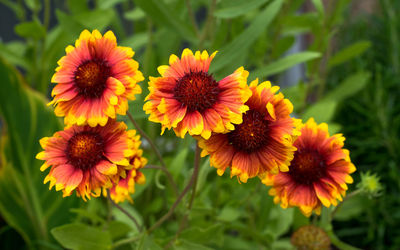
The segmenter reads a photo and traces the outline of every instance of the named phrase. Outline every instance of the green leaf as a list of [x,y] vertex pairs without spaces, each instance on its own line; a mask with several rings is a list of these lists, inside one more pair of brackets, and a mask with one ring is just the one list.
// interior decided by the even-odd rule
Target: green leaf
[[110,221],[108,225],[108,230],[110,233],[113,240],[119,239],[125,236],[130,232],[132,231],[132,228],[128,225],[127,224],[120,221]]
[[[115,218],[116,221],[122,221],[130,228],[130,232],[131,231],[138,233],[137,227],[136,226],[134,222],[125,214],[122,211],[115,207],[112,208],[112,213]],[[141,225],[143,224],[143,220],[140,214],[135,208],[135,207],[130,204],[126,202],[119,204],[120,206],[136,219],[140,226]]]
[[318,52],[306,51],[307,52],[302,52],[290,55],[289,55],[261,68],[260,68],[253,72],[253,76],[256,77],[265,77],[282,72],[300,63],[301,63],[317,58],[318,58],[322,55]]
[[0,187],[0,209],[1,215],[7,223],[10,226],[17,231],[28,245],[30,245],[32,240],[40,236],[35,232],[36,228],[33,224],[37,222],[33,219],[33,214],[28,212],[24,207],[30,205],[28,198],[28,196],[25,191],[26,187],[22,181],[22,179],[16,172],[11,164],[4,164],[3,161],[1,166]]
[[195,250],[211,250],[214,248],[205,247],[207,246],[202,245],[192,242],[185,240],[181,240],[177,242],[173,249],[178,250],[188,250],[186,249]]
[[306,101],[306,88],[304,83],[303,82],[299,82],[298,84],[291,86],[290,87],[281,89],[281,92],[284,94],[285,98],[289,99],[290,101],[293,105],[295,111],[302,108]]
[[37,0],[25,0],[25,3],[27,7],[31,10],[34,10],[39,11],[41,7],[41,1]]
[[44,174],[39,169],[43,162],[35,159],[35,155],[42,150],[39,144],[39,139],[45,136],[50,136],[61,128],[61,124],[54,114],[52,109],[46,106],[47,101],[44,96],[28,87],[16,70],[0,59],[0,77],[2,81],[2,89],[0,93],[0,115],[7,131],[7,138],[4,142],[4,152],[0,152],[0,156],[5,153],[6,165],[2,167],[5,174],[0,175],[0,211],[4,219],[23,236],[25,241],[29,244],[35,239],[48,239],[48,229],[64,223],[70,219],[68,211],[71,206],[75,206],[77,199],[73,197],[63,200],[61,192],[48,191],[48,185],[43,185]]
[[229,206],[225,206],[217,217],[217,219],[223,221],[227,222],[231,222],[237,220],[240,216],[240,210],[237,208],[233,208]]
[[82,29],[84,29],[84,26],[76,20],[73,17],[58,9],[57,8],[56,13],[57,19],[60,25],[60,28],[64,30],[67,30],[70,36],[70,41],[72,42],[77,36]]
[[51,232],[55,239],[64,247],[70,249],[85,249],[89,250],[91,249],[95,250],[104,249],[111,249],[111,245],[112,243],[110,234],[107,232],[94,227],[92,227],[82,224],[75,223],[65,225],[52,229]]
[[68,7],[71,12],[71,13],[76,14],[88,11],[89,10],[87,5],[87,1],[77,0],[68,0],[67,3]]
[[341,131],[342,126],[340,124],[334,123],[329,123],[328,126],[328,132],[332,135],[338,133],[339,133],[340,129]]
[[283,54],[292,47],[295,41],[295,37],[293,36],[286,36],[279,40],[279,41],[276,47],[277,48],[274,48],[273,54],[276,55],[274,58],[278,56]]
[[195,41],[196,39],[195,35],[193,31],[188,23],[180,19],[178,14],[174,11],[162,0],[135,0],[135,3],[156,23],[161,26],[166,26],[173,32],[177,32],[183,39],[191,41]]
[[37,21],[32,21],[28,22],[24,22],[20,23],[15,26],[15,32],[20,36],[24,38],[32,38],[37,40],[42,38],[44,37],[46,32],[43,26]]
[[126,2],[128,0],[99,0],[98,3],[98,7],[101,9],[107,9],[112,8],[116,5],[120,3]]
[[281,240],[274,241],[271,246],[271,249],[278,250],[295,250],[296,248],[291,244],[290,239],[279,239]]
[[371,46],[371,42],[369,41],[359,41],[355,43],[354,43],[338,52],[329,59],[328,66],[331,67],[341,64],[362,54],[363,53]]
[[135,21],[142,19],[145,17],[145,14],[143,10],[139,8],[135,8],[131,10],[124,13],[124,17],[128,20]]
[[349,199],[345,200],[338,209],[334,216],[334,220],[345,221],[349,220],[353,218],[362,214],[366,209],[372,205],[370,201],[366,197],[359,195],[352,197]]
[[312,0],[312,2],[318,12],[321,17],[322,17],[326,14],[323,13],[325,12],[324,9],[324,5],[322,1],[323,0]]
[[278,13],[282,5],[283,0],[275,0],[262,10],[252,22],[247,29],[246,29],[238,36],[232,41],[221,49],[221,52],[217,56],[212,65],[212,71],[216,72],[221,69],[228,64],[230,64],[243,54],[247,53],[247,50],[265,30],[275,17]]
[[216,169],[210,166],[209,158],[207,159],[206,159],[200,167],[198,178],[197,185],[198,190],[203,190],[203,188],[207,183],[207,178],[208,174],[212,171],[216,171],[214,170]]
[[4,1],[0,1],[3,5],[11,9],[15,14],[18,19],[18,20],[22,20],[25,18],[26,12],[24,6],[19,2],[11,0],[2,0]]
[[358,72],[349,76],[338,86],[327,94],[324,99],[324,100],[339,101],[344,100],[344,99],[352,96],[365,87],[369,80],[371,75],[369,72]]
[[89,29],[91,30],[96,29],[103,30],[108,26],[109,26],[115,16],[115,11],[112,9],[97,9],[95,10],[81,13],[74,16],[73,18],[84,27]]
[[218,223],[214,223],[213,225],[206,227],[194,226],[185,230],[181,233],[180,238],[193,242],[203,244],[211,243],[212,242],[217,242],[221,239],[223,238],[223,229],[222,225]]
[[69,210],[71,211],[69,212],[74,213],[76,214],[78,218],[83,219],[83,218],[88,220],[93,224],[104,223],[105,221],[105,220],[95,213],[93,213],[93,212],[83,208],[73,208]]
[[[325,96],[322,100],[311,106],[307,109],[303,115],[303,118],[305,121],[312,117],[318,122],[325,122],[329,123],[333,117],[335,111],[338,103],[339,102],[353,95],[365,87],[370,77],[370,73],[366,72],[358,72],[348,77],[337,87]],[[334,131],[340,129],[333,124],[331,129],[334,133]]]
[[320,18],[317,13],[313,12],[309,12],[302,14],[298,14],[285,16],[282,22],[283,27],[284,26],[283,30],[284,29],[283,33],[290,33],[291,28],[292,29],[297,29],[301,28],[309,30],[313,27],[316,26],[317,23]]
[[30,66],[30,62],[24,57],[24,54],[26,50],[27,49],[25,44],[21,42],[16,41],[14,42],[10,42],[6,44],[0,43],[0,55],[4,58],[8,58],[9,62],[13,64],[14,65],[22,67],[26,69]]
[[313,117],[316,121],[318,123],[331,121],[335,112],[337,106],[337,102],[335,101],[331,101],[327,100],[329,101],[321,101],[314,104],[307,109],[304,113],[302,117],[304,121],[306,121],[310,118]]
[[220,18],[232,18],[245,14],[250,11],[259,7],[263,4],[269,1],[270,0],[243,0],[237,3],[236,4],[236,5],[220,9],[220,10],[215,11],[214,16]]
[[153,236],[145,234],[141,239],[136,246],[136,250],[150,250],[148,249],[155,250],[162,250],[163,248],[156,243],[153,237]]
[[293,217],[292,228],[294,231],[303,226],[308,225],[310,224],[309,219],[309,218],[305,216],[301,213],[300,209],[296,208],[293,212],[294,212]]
[[268,223],[266,223],[266,232],[270,232],[274,235],[276,239],[278,238],[289,230],[291,225],[293,221],[293,208],[286,209],[282,209],[282,208],[278,206],[274,206],[271,210],[269,220],[268,218]]
[[175,157],[169,165],[169,169],[171,172],[174,178],[175,178],[179,177],[182,173],[181,171],[182,169],[185,165],[186,159],[188,155],[189,149],[187,148],[185,148],[178,153],[177,153]]

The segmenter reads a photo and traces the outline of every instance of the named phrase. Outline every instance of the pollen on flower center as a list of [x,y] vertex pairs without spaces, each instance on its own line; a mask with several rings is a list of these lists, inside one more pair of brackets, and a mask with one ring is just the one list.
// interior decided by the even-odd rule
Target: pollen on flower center
[[75,135],[68,141],[67,150],[67,154],[69,162],[73,166],[82,170],[87,170],[91,168],[97,164],[103,157],[103,146],[104,148],[103,138],[99,134],[92,132],[85,131],[79,133]]
[[175,99],[187,106],[188,113],[189,112],[197,111],[201,112],[213,106],[217,102],[220,91],[218,84],[211,75],[205,72],[192,72],[179,79],[173,91]]
[[305,151],[300,150],[295,152],[294,157],[289,168],[289,172],[292,177],[299,183],[306,184],[310,184],[324,176],[326,168],[323,160],[321,155],[316,151],[311,150]]
[[80,94],[86,97],[93,98],[97,98],[101,96],[106,87],[106,82],[110,74],[110,68],[106,62],[101,60],[92,60],[84,63],[79,66],[75,72],[75,82]]
[[231,132],[228,133],[228,138],[229,142],[236,150],[245,152],[250,153],[255,151],[262,147],[267,143],[268,139],[268,134],[269,130],[268,125],[268,121],[264,119],[262,114],[255,110],[251,110],[246,112],[243,116],[243,121],[240,125],[235,125],[235,129]]

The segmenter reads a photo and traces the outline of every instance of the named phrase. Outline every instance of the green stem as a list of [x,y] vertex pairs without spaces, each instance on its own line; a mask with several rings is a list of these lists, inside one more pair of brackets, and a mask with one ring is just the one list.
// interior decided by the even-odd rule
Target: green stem
[[[197,183],[198,177],[198,172],[197,170],[194,180],[194,182],[192,186],[192,191],[188,207],[188,211],[190,211],[192,207],[196,192]],[[201,149],[200,148],[196,142],[195,156],[194,163],[194,169],[195,169],[199,170]]]
[[350,245],[340,240],[333,232],[333,231],[326,232],[330,238],[332,244],[338,248],[342,250],[360,250],[360,249]]
[[[158,168],[164,172],[165,173],[166,173],[168,179],[173,189],[176,196],[178,195],[178,190],[176,184],[173,180],[173,178],[166,166],[166,164],[160,152],[155,144],[147,134],[140,127],[133,117],[131,113],[128,111],[127,113],[128,117],[137,130],[141,135],[144,139],[145,138],[150,145],[159,160],[161,164],[160,168],[159,166]],[[153,167],[148,167],[151,168]]]
[[112,199],[110,195],[110,192],[107,192],[107,197],[108,199],[111,203],[113,205],[123,213],[131,220],[132,220],[140,233],[142,230],[142,228],[138,222],[135,217],[132,216],[132,215],[119,205],[115,203]]
[[46,31],[47,31],[48,27],[49,27],[50,17],[50,8],[51,10],[50,0],[44,0],[44,16],[43,25]]
[[[186,194],[189,191],[196,181],[198,175],[199,169],[199,164],[195,164],[194,168],[193,173],[190,180],[182,192],[178,197],[167,213],[162,217],[151,227],[147,230],[148,235],[149,234],[163,224],[167,219],[171,217],[174,212],[176,208],[182,200],[183,198]],[[196,151],[197,153],[197,148]]]
[[[183,231],[186,226],[188,219],[188,217],[192,208],[196,192],[197,183],[198,177],[198,170],[196,173],[192,173],[195,175],[194,180],[194,182],[192,186],[192,191],[187,210],[179,226],[179,228],[175,235],[175,236],[168,244],[166,248],[167,248],[171,247],[174,241],[178,238],[179,234]],[[196,145],[195,155],[194,164],[194,169],[199,169],[201,149],[199,147],[197,143]]]
[[136,241],[142,238],[143,236],[143,234],[139,234],[139,235],[134,236],[130,238],[123,239],[118,241],[112,245],[112,249],[115,249],[123,245],[125,245]]
[[199,49],[202,49],[205,41],[209,32],[209,30],[212,24],[214,12],[216,7],[216,0],[211,0],[211,2],[207,17],[204,28],[199,40]]
[[151,139],[140,127],[134,119],[131,113],[128,110],[127,114],[130,120],[141,135],[141,136],[147,140],[154,152],[159,160],[159,161],[164,169],[166,166],[166,165],[160,152],[155,144]]

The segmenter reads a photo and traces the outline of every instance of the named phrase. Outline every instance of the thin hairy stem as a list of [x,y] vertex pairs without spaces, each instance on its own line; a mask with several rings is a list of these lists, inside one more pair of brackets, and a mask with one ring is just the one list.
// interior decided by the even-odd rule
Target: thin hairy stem
[[[172,187],[175,194],[177,196],[179,192],[176,184],[173,180],[173,178],[171,174],[166,167],[166,165],[160,152],[155,144],[151,139],[140,127],[134,119],[131,113],[128,110],[127,114],[130,120],[135,127],[143,138],[145,138],[150,145],[159,160],[160,164],[162,165],[156,169],[158,169],[162,170],[167,176],[167,178],[170,183],[171,187]],[[152,167],[147,167],[150,168]]]
[[[170,241],[166,247],[167,248],[171,247],[174,241],[178,238],[179,234],[183,231],[186,226],[188,219],[188,217],[192,208],[194,199],[195,197],[197,184],[198,176],[198,170],[195,174],[194,178],[194,182],[192,186],[192,191],[188,206],[188,208],[180,224],[177,232],[176,233],[174,238]],[[196,148],[194,162],[194,169],[199,169],[200,161],[200,156],[201,150],[198,145],[199,144],[196,144]]]
[[[179,195],[174,203],[166,214],[162,217],[152,226],[147,230],[148,235],[149,234],[163,224],[167,219],[171,217],[174,212],[176,208],[182,200],[183,198],[186,194],[192,187],[196,181],[198,174],[199,168],[199,164],[195,164],[192,176],[188,183],[180,195]],[[197,146],[196,148],[196,155],[197,153]]]
[[107,195],[107,196],[112,205],[113,205],[117,208],[123,213],[130,219],[133,221],[139,232],[143,231],[142,230],[142,228],[136,219],[137,218],[135,218],[127,211],[119,205],[114,202],[111,198],[110,196],[110,192],[108,190]]
[[[198,177],[198,170],[195,174],[195,176],[193,185],[192,186],[192,191],[188,207],[188,211],[190,211],[192,207],[194,199],[196,192],[197,183]],[[200,148],[196,142],[195,156],[194,163],[194,169],[195,169],[199,170],[200,160],[201,149]]]
[[134,119],[131,113],[128,110],[127,114],[130,120],[135,127],[141,135],[142,137],[146,139],[155,153],[160,162],[163,167],[166,167],[166,165],[164,161],[160,152],[157,147],[151,139],[140,127]]

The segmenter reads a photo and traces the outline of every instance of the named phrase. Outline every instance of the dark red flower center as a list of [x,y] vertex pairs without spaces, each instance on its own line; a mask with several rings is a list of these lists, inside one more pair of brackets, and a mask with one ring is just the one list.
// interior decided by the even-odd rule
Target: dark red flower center
[[295,181],[301,184],[311,185],[313,182],[317,181],[325,175],[326,168],[325,163],[322,156],[315,150],[304,150],[298,149],[294,154],[294,159],[293,159],[289,168],[289,173]]
[[217,102],[220,91],[218,84],[211,75],[205,72],[193,72],[186,75],[178,80],[173,92],[176,100],[187,106],[187,111],[190,112],[197,111],[201,112],[213,106]]
[[269,139],[269,133],[268,122],[261,113],[255,110],[248,110],[243,116],[243,121],[240,125],[235,125],[235,129],[227,134],[229,142],[235,149],[239,151],[243,151],[249,153],[256,151],[262,147],[266,145]]
[[84,171],[90,169],[96,165],[100,160],[104,159],[103,152],[104,148],[104,144],[103,139],[98,133],[88,131],[84,131],[79,133],[75,135],[68,141],[67,150],[67,156],[70,164]]
[[79,91],[79,94],[87,98],[96,98],[101,97],[106,87],[106,83],[107,79],[111,76],[110,72],[111,72],[110,68],[107,62],[102,60],[92,60],[83,63],[79,66],[75,72],[75,83]]

